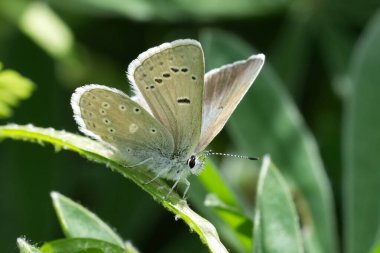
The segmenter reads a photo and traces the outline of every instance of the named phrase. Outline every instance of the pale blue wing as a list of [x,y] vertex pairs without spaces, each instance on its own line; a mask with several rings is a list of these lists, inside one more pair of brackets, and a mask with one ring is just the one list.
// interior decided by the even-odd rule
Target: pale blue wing
[[184,158],[188,157],[194,153],[195,148],[199,141],[201,129],[203,87],[204,81],[204,61],[203,52],[199,42],[189,39],[184,40],[178,40],[171,43],[165,43],[157,47],[152,48],[141,54],[129,65],[128,72],[128,77],[134,87],[136,95],[134,99],[139,100],[144,99],[155,117],[164,125],[172,135],[174,139],[175,150],[174,155]]
[[265,59],[264,55],[260,54],[258,55],[254,55],[245,60],[226,65],[208,72],[205,77],[205,83],[203,101],[202,127],[200,140],[196,150],[197,153],[205,149],[208,145],[222,129],[233,112],[256,78],[262,67]]
[[140,162],[152,157],[170,157],[174,150],[174,144],[172,136],[164,126],[159,122],[141,106],[119,90],[99,85],[87,85],[77,89],[73,95],[71,100],[71,104],[73,108],[75,120],[79,125],[82,132],[113,147],[118,158],[127,161]]

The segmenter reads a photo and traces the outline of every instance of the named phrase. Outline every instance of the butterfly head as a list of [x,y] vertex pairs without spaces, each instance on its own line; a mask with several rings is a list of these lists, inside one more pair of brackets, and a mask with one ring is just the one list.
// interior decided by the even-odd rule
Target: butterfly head
[[201,158],[195,154],[194,154],[190,156],[190,157],[186,162],[187,165],[192,175],[193,174],[198,175],[202,170],[204,166],[204,159]]

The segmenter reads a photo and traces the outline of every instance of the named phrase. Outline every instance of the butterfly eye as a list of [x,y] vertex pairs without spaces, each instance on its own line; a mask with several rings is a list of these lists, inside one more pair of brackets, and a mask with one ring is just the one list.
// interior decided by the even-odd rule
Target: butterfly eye
[[190,169],[194,168],[194,167],[196,163],[196,158],[193,154],[188,160],[187,163],[190,168]]

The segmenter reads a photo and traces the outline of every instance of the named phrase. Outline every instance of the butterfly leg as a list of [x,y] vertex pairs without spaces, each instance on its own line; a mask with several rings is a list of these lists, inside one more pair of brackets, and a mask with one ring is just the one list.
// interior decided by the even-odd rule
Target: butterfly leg
[[137,166],[142,165],[149,161],[153,159],[154,158],[150,157],[142,161],[132,165],[122,165],[126,168],[132,168]]
[[178,179],[177,179],[168,193],[165,197],[164,199],[167,199],[173,191],[181,179],[179,176]]
[[168,171],[168,169],[164,169],[162,170],[156,174],[153,178],[148,181],[144,183],[145,185],[150,183],[156,180],[157,179],[166,172]]
[[186,196],[188,191],[190,187],[190,183],[186,178],[184,182],[186,185],[186,186],[185,190],[183,194],[183,199],[185,199],[186,201],[187,196]]
[[[142,165],[147,162],[153,159],[151,156],[150,158],[148,158],[144,160],[133,165],[124,165],[124,168],[132,168],[137,166]],[[148,184],[152,182],[158,178],[165,172],[167,171],[166,169],[164,170],[162,170],[158,173],[153,178],[146,182],[144,182],[145,185]]]

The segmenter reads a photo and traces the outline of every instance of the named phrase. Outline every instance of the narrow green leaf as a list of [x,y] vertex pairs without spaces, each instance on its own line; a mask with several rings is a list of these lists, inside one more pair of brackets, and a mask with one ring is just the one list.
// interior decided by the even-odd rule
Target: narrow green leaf
[[371,253],[380,253],[380,242],[378,243],[374,246],[370,252]]
[[379,81],[380,52],[379,48],[380,42],[380,11],[369,24],[363,34],[351,58],[349,78],[350,78],[350,92],[346,98],[343,129],[343,143],[344,187],[343,191],[344,195],[345,229],[345,252],[351,253],[362,252],[369,252],[377,232],[380,227],[380,204],[379,197],[374,191],[379,188],[380,176],[380,158],[379,154],[380,146],[380,113],[378,113],[380,88]]
[[206,195],[204,202],[205,207],[212,207],[216,215],[221,219],[225,226],[220,231],[226,236],[233,236],[230,240],[233,240],[234,247],[240,252],[246,252],[251,250],[252,244],[252,221],[248,215],[246,214],[242,204],[227,183],[222,177],[212,162],[207,162],[204,171],[200,174],[198,178],[202,183],[203,187],[210,193]]
[[255,223],[254,234],[255,232],[254,244],[255,252],[276,253],[299,253],[304,252],[302,244],[302,240],[299,225],[299,221],[294,203],[293,202],[290,190],[285,181],[275,166],[271,162],[269,156],[264,156],[259,178],[256,200]]
[[[284,174],[295,184],[295,189],[300,197],[305,199],[308,207],[305,212],[301,214],[301,220],[311,216],[310,221],[303,230],[311,237],[316,237],[314,241],[321,245],[323,252],[334,252],[336,247],[335,242],[335,222],[331,189],[314,139],[303,122],[300,114],[284,89],[283,85],[270,66],[270,58],[267,58],[262,71],[249,91],[239,105],[227,124],[227,129],[236,145],[246,153],[259,156],[268,152],[282,169]],[[244,59],[255,52],[252,48],[235,36],[221,31],[207,30],[201,35],[201,41],[204,46],[205,58],[209,60],[206,65],[209,69],[215,67],[238,60]],[[310,208],[311,214],[307,213]]]
[[310,26],[311,20],[308,12],[300,13],[302,11],[292,11],[288,16],[283,27],[274,41],[271,52],[271,59],[266,59],[271,61],[278,74],[284,82],[288,91],[295,97],[299,97],[302,87],[302,82],[305,78],[310,60],[311,50],[311,31]]
[[65,57],[66,55],[70,53],[73,48],[73,36],[70,30],[66,25],[54,12],[47,4],[38,1],[36,2],[32,2],[25,7],[24,11],[18,20],[19,26],[23,32],[32,38],[41,48],[45,50],[51,55],[57,58]]
[[329,69],[330,74],[333,78],[333,74],[337,75],[341,75],[347,72],[347,66],[349,62],[348,58],[352,49],[352,43],[354,42],[354,38],[351,38],[349,33],[342,28],[335,24],[333,20],[329,19],[323,19],[319,21],[322,33],[321,34],[321,39],[320,41],[322,49],[322,53],[324,54],[323,60],[325,61],[326,65]]
[[3,70],[2,71],[0,67],[0,118],[10,117],[12,114],[12,107],[17,106],[20,100],[28,98],[31,94],[34,88],[33,82],[20,74],[13,70]]
[[40,249],[41,252],[46,253],[88,253],[130,253],[123,248],[114,244],[104,241],[94,239],[90,238],[72,238],[68,239],[62,239],[49,242],[45,243]]
[[74,151],[90,160],[103,164],[120,173],[131,180],[147,192],[157,201],[169,210],[175,214],[177,218],[181,218],[189,226],[191,230],[196,232],[200,237],[203,243],[205,243],[211,252],[215,252],[222,253],[228,251],[220,241],[214,226],[208,221],[193,211],[188,205],[186,201],[180,198],[178,194],[174,192],[167,198],[166,197],[171,188],[163,180],[159,179],[145,185],[154,175],[146,170],[148,169],[142,166],[138,168],[129,169],[124,167],[115,161],[111,151],[99,142],[80,136],[63,131],[59,131],[52,129],[46,129],[30,126],[7,125],[0,127],[0,140],[6,138],[42,143],[50,143],[54,145],[57,150],[64,149]]
[[27,243],[24,238],[18,238],[17,241],[18,246],[20,251],[20,253],[41,253],[41,251],[37,248]]
[[[65,7],[69,6],[73,8],[98,14],[100,10],[101,14],[107,13],[110,15],[119,15],[138,20],[152,20],[157,19],[171,21],[187,19],[208,20],[225,17],[232,17],[253,16],[271,12],[278,10],[287,6],[292,1],[286,0],[258,1],[246,0],[237,0],[233,1],[225,0],[214,1],[194,0],[173,0],[169,3],[165,1],[133,0],[118,0],[110,1],[94,0],[90,1],[80,0],[66,0]],[[61,6],[63,2],[54,0],[52,3],[57,6]]]
[[56,212],[63,230],[66,237],[71,238],[83,237],[96,239],[109,242],[119,246],[124,247],[123,241],[108,225],[98,218],[95,214],[91,212],[87,209],[80,205],[74,202],[68,198],[56,192],[52,192],[51,195]]
[[127,241],[126,243],[125,241],[125,248],[127,253],[139,253],[139,251],[134,246],[131,242]]

